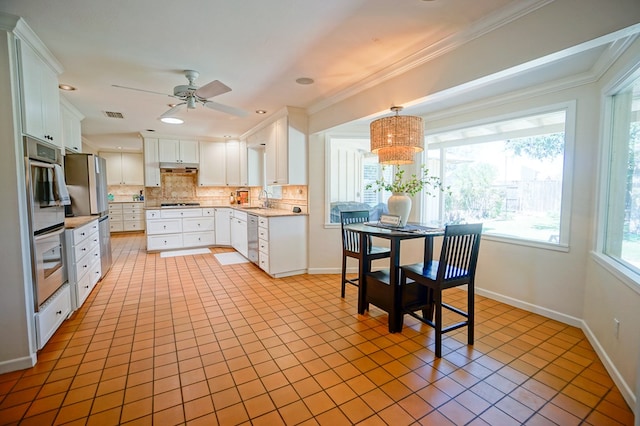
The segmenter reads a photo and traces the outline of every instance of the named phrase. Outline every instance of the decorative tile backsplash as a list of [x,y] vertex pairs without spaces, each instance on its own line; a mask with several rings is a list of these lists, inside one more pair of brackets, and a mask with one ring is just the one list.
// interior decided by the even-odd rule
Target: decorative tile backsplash
[[[199,187],[197,183],[197,173],[161,173],[161,187],[144,187],[146,206],[157,206],[164,202],[190,202],[197,201],[204,205],[224,206],[230,204],[230,194],[235,195],[237,189],[249,189],[249,204],[254,205],[260,205],[263,201],[258,199],[263,187],[232,187],[228,186],[218,187]],[[294,207],[300,207],[303,212],[307,213],[307,185],[299,186],[282,186],[282,199],[270,199],[271,207],[290,210]]]

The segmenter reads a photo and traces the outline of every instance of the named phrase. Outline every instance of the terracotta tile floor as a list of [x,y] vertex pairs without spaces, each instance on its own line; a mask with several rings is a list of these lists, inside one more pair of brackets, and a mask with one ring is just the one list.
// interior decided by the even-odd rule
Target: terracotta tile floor
[[[602,425],[633,424],[633,415],[581,330],[478,296],[475,346],[467,348],[465,328],[444,338],[443,359],[434,359],[433,330],[406,316],[402,333],[388,334],[386,314],[374,308],[365,317],[356,315],[356,288],[349,287],[345,301],[339,297],[339,275],[309,275],[273,280],[252,264],[221,266],[212,255],[161,258],[156,254],[146,254],[142,234],[113,237],[114,266],[105,279],[94,290],[82,308],[66,321],[38,356],[40,362],[32,369],[0,375],[0,423],[29,425],[70,424],[108,425],[112,424],[203,425],[255,424],[260,425],[299,424],[436,425],[587,424]],[[456,289],[448,297],[453,304],[464,303],[465,293]]]

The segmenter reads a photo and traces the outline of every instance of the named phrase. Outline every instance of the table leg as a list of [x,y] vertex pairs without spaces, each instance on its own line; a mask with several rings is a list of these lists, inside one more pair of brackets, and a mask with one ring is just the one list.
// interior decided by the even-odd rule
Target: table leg
[[400,287],[400,278],[399,274],[400,258],[400,239],[396,238],[391,238],[390,241],[391,245],[390,252],[390,274],[389,278],[393,293],[392,295],[391,312],[389,312],[389,332],[393,333],[402,331],[403,321],[402,306]]
[[358,314],[363,315],[368,308],[368,304],[366,294],[366,275],[370,268],[370,262],[368,256],[369,249],[368,244],[369,239],[367,234],[363,232],[359,233],[360,243],[359,247],[361,256],[359,260],[359,268],[358,291]]

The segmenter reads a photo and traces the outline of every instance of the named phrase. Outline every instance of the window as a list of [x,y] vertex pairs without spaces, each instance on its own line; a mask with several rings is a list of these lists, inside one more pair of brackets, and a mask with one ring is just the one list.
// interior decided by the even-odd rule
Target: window
[[636,273],[640,273],[640,119],[639,115],[640,107],[640,78],[632,84],[614,95],[611,104],[608,160],[609,160],[605,194],[606,205],[605,218],[604,243],[603,253]]
[[370,220],[377,220],[380,214],[387,213],[386,202],[391,193],[378,192],[373,189],[366,190],[366,186],[378,179],[383,175],[388,178],[393,174],[393,167],[382,168],[379,164],[377,156],[369,151],[370,145],[368,138],[354,138],[330,136],[327,140],[327,156],[329,160],[329,169],[327,175],[328,198],[330,201],[328,215],[329,223],[340,223],[340,211],[353,210],[369,210]]
[[443,132],[427,136],[428,150],[426,154],[429,167],[434,174],[439,169],[444,184],[452,190],[438,199],[428,198],[423,201],[423,222],[462,223],[483,222],[483,234],[554,245],[566,245],[568,241],[569,203],[566,160],[569,142],[567,122],[573,122],[573,108],[572,104],[544,111]]

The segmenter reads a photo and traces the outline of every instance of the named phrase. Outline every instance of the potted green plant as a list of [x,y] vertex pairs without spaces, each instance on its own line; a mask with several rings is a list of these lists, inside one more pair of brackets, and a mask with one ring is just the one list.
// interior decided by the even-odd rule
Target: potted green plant
[[420,167],[420,173],[411,174],[409,177],[405,177],[405,170],[397,168],[392,181],[387,182],[383,179],[379,179],[365,186],[366,190],[374,188],[377,191],[387,191],[393,193],[387,203],[390,214],[400,216],[401,225],[405,226],[412,207],[412,199],[408,196],[414,196],[418,193],[424,190],[427,195],[432,195],[434,190],[444,191],[449,188],[444,187],[440,178],[436,176],[429,175],[429,171],[425,164]]

